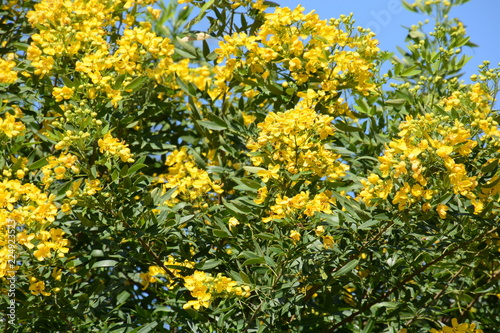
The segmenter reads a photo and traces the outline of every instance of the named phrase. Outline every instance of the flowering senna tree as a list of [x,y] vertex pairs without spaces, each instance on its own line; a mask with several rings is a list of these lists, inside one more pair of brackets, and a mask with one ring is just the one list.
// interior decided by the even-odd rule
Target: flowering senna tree
[[[461,21],[448,17],[450,10],[466,0],[402,2],[405,7],[433,19],[434,28],[422,23],[409,28],[406,48],[399,57],[380,50],[374,33],[355,25],[352,15],[323,21],[317,13],[260,0],[182,0],[164,4],[151,0],[12,0],[2,3],[0,46],[0,261],[2,330],[8,332],[433,332],[494,332],[500,325],[500,274],[498,217],[500,185],[499,157],[500,134],[495,99],[499,89],[500,71],[485,62],[471,78],[461,79],[461,70],[468,59],[461,48],[473,46]],[[210,26],[206,34],[189,34],[203,18]],[[9,318],[11,302],[15,303],[15,319]],[[392,65],[386,73],[380,69],[383,62]]]

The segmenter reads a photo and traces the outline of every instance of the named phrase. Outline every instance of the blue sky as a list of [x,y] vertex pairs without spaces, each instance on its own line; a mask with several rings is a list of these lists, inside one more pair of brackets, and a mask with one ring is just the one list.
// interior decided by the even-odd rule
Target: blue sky
[[[356,25],[371,29],[377,34],[377,38],[380,42],[379,47],[384,50],[396,52],[396,46],[405,46],[406,29],[402,26],[410,26],[424,20],[428,17],[410,12],[403,7],[400,0],[276,0],[272,0],[282,6],[294,8],[299,4],[306,8],[305,13],[314,10],[324,19],[335,18],[342,14],[354,13]],[[450,16],[459,18],[465,25],[467,34],[471,37],[471,41],[480,46],[473,49],[466,47],[463,52],[473,57],[465,67],[466,76],[462,78],[468,81],[469,76],[477,72],[477,67],[484,60],[490,60],[492,67],[496,67],[500,61],[500,0],[471,0],[470,2],[452,9]]]

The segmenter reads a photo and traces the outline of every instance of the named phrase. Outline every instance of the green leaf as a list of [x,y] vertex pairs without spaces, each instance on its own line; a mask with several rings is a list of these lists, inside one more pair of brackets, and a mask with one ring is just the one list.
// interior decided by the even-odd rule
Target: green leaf
[[154,328],[158,326],[158,324],[155,320],[155,322],[152,322],[145,325],[137,328],[130,332],[131,333],[147,333],[153,330]]
[[127,175],[130,175],[137,172],[139,170],[143,168],[145,168],[149,166],[146,164],[139,163],[138,165],[137,163],[133,165],[128,169],[128,171]]
[[184,58],[192,59],[196,59],[197,57],[198,56],[189,53],[185,51],[178,48],[176,48],[175,51],[175,53]]
[[70,79],[65,76],[62,76],[61,78],[63,82],[66,87],[71,88],[75,85],[74,84]]
[[394,302],[381,302],[374,305],[370,308],[370,312],[371,310],[373,314],[375,311],[376,310],[381,307],[392,308],[396,308],[398,305],[398,303]]
[[227,124],[226,123],[223,119],[219,117],[214,114],[211,113],[207,115],[209,119],[219,126],[225,128],[227,128]]
[[339,123],[335,123],[334,126],[340,130],[347,132],[359,132],[363,130],[361,128],[348,125],[346,123],[340,122]]
[[227,126],[222,126],[212,121],[202,120],[198,120],[197,123],[202,126],[208,129],[218,131],[227,129]]
[[192,219],[195,215],[191,214],[191,215],[184,216],[179,219],[179,223],[182,224]]
[[129,297],[130,299],[131,293],[126,290],[125,290],[118,294],[117,299],[117,304],[121,304],[125,302]]
[[242,281],[249,284],[251,283],[250,279],[247,274],[242,271],[240,271],[239,274],[240,276]]
[[125,90],[131,92],[129,93],[133,93],[140,89],[146,82],[148,79],[148,77],[146,76],[140,76],[131,81],[125,88]]
[[355,259],[351,261],[337,271],[335,271],[332,275],[332,277],[337,277],[345,275],[350,272],[358,265],[359,261],[358,259]]
[[413,76],[417,75],[421,73],[421,70],[417,69],[416,66],[411,66],[400,73],[399,75],[404,77],[409,76]]
[[481,171],[486,174],[490,173],[491,172],[498,166],[499,160],[500,159],[496,159],[491,162],[481,167]]
[[99,249],[95,249],[91,251],[90,255],[94,257],[104,257],[105,255],[103,251]]
[[208,9],[208,8],[212,6],[215,0],[210,0],[205,3],[204,4],[200,10],[200,11],[196,18],[193,19],[191,23],[190,21],[190,25],[194,24],[198,22],[205,16]]
[[243,169],[251,173],[255,173],[255,174],[259,172],[259,171],[263,171],[267,169],[260,167],[247,166],[243,166]]
[[372,229],[372,227],[380,223],[380,221],[378,220],[370,220],[364,223],[357,227],[359,228],[357,229],[366,230]]
[[103,260],[97,262],[92,265],[92,268],[100,268],[109,267],[113,267],[119,262],[115,260]]
[[26,43],[16,41],[10,44],[18,49],[26,52],[28,49],[28,48],[30,45]]
[[95,224],[91,220],[87,218],[82,214],[78,212],[75,212],[75,214],[85,227],[91,227]]
[[246,214],[251,213],[252,210],[244,205],[235,200],[231,202],[226,202],[224,199],[223,203],[227,208],[234,212],[245,215]]
[[29,170],[32,170],[39,169],[48,164],[47,160],[48,156],[47,156],[38,160],[30,165],[28,166]]
[[279,238],[276,235],[268,233],[259,233],[253,236],[266,240],[276,240]]
[[392,105],[401,105],[406,103],[406,99],[393,99],[385,101],[385,104]]
[[239,258],[243,257],[249,259],[255,258],[259,258],[259,256],[258,256],[254,253],[250,251],[245,251],[247,250],[243,251],[238,255]]
[[409,36],[412,38],[425,39],[425,34],[423,32],[416,30],[412,30],[411,32],[410,30]]
[[208,270],[218,266],[222,263],[220,260],[215,260],[211,259],[200,263],[197,263],[195,266],[196,269],[204,270]]
[[361,333],[371,333],[373,330],[375,326],[375,321],[374,319],[370,319],[364,327]]
[[231,235],[225,231],[220,229],[214,229],[212,232],[214,236],[221,238],[227,238],[231,237]]
[[262,264],[266,263],[265,258],[261,257],[256,258],[248,259],[241,265],[244,266],[256,264]]
[[409,10],[409,11],[417,13],[418,11],[409,3],[405,0],[402,0],[402,3],[405,9]]

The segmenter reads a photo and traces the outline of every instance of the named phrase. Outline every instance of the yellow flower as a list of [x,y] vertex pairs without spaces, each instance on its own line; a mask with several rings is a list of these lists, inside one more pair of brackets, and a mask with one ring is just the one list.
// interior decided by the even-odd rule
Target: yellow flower
[[258,204],[262,204],[265,200],[266,199],[268,194],[268,190],[267,187],[261,187],[263,188],[259,188],[257,198],[254,199],[254,202]]
[[277,164],[273,166],[271,164],[268,165],[268,170],[259,170],[257,173],[258,176],[262,178],[262,181],[267,183],[268,182],[270,178],[278,179],[279,178],[279,174],[278,173],[280,169],[280,166]]
[[316,236],[319,236],[324,233],[325,229],[324,230],[324,226],[320,226],[322,225],[318,226],[315,229]]
[[5,113],[4,119],[0,118],[0,134],[3,133],[8,137],[11,138],[20,135],[25,129],[24,123],[15,121],[17,117],[9,113]]
[[235,227],[241,223],[234,217],[231,217],[228,222],[230,227],[231,228]]
[[470,324],[465,323],[459,324],[456,318],[452,318],[452,327],[445,326],[440,330],[432,329],[428,332],[433,333],[482,333],[484,332],[480,329],[476,329],[476,325],[474,323]]
[[439,216],[441,219],[445,219],[447,215],[447,211],[449,210],[449,207],[443,204],[439,204],[438,206],[437,204],[436,211],[438,212]]
[[49,244],[44,242],[37,245],[37,250],[33,253],[37,259],[37,260],[42,261],[46,258],[48,258],[52,257],[51,251],[51,248]]
[[35,234],[31,233],[32,234],[27,234],[26,230],[23,230],[23,231],[17,234],[17,242],[22,245],[23,245],[29,249],[35,248],[34,247],[34,245],[30,242],[35,238]]
[[323,241],[323,247],[326,249],[331,249],[333,248],[335,243],[333,237],[328,235],[322,237]]
[[290,238],[292,238],[294,242],[298,242],[301,238],[301,237],[300,233],[295,230],[292,230],[290,233]]
[[16,64],[14,61],[1,59],[0,57],[0,83],[14,83],[17,79],[17,72],[12,68],[14,68]]
[[186,303],[183,305],[183,309],[187,309],[194,308],[195,310],[199,310],[202,306],[206,308],[210,305],[211,295],[209,294],[204,294],[195,300],[191,300]]
[[124,162],[133,163],[134,161],[133,156],[130,151],[127,144],[121,142],[116,138],[113,137],[109,131],[103,138],[98,140],[98,144],[101,153],[105,153],[118,156]]
[[473,199],[471,202],[474,207],[474,214],[481,214],[481,213],[484,209],[484,203],[480,200]]
[[[181,200],[195,203],[203,196],[209,194],[208,198],[214,199],[213,193],[219,194],[223,193],[222,185],[218,184],[210,179],[209,174],[204,170],[198,168],[192,155],[188,154],[186,146],[174,151],[167,156],[165,163],[168,167],[168,174],[160,176],[167,182],[163,185],[165,189],[176,188],[170,199],[167,200],[166,204],[173,205]],[[197,207],[201,204],[196,203]]]
[[242,116],[244,121],[245,126],[249,127],[255,121],[256,117],[255,115],[252,115],[245,112],[242,112]]
[[42,281],[38,281],[37,283],[35,278],[32,278],[30,282],[30,286],[29,289],[34,296],[42,294],[44,296],[50,296],[51,294],[52,293],[45,292],[45,283]]
[[421,207],[424,212],[426,212],[430,210],[431,208],[431,207],[430,203],[427,202],[423,204],[422,207]]
[[62,276],[62,269],[57,269],[59,268],[55,267],[54,268],[51,275],[56,281],[60,281]]
[[348,304],[352,306],[356,306],[356,302],[354,298],[353,293],[356,289],[356,287],[351,285],[348,285],[344,286],[343,296],[343,300]]
[[59,102],[63,100],[67,100],[71,98],[73,96],[74,90],[73,88],[69,88],[66,86],[65,86],[61,88],[57,87],[54,88],[52,94],[56,99],[56,102]]

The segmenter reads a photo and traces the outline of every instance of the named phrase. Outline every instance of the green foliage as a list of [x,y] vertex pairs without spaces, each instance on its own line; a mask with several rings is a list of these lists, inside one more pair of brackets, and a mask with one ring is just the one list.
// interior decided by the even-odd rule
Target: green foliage
[[[372,32],[355,28],[352,15],[326,21],[300,8],[290,9],[269,1],[193,0],[158,4],[162,12],[150,6],[154,1],[76,1],[10,1],[0,8],[0,102],[0,228],[2,300],[16,299],[15,321],[9,322],[9,310],[2,306],[4,331],[21,332],[372,332],[425,332],[458,322],[476,322],[484,332],[494,332],[500,325],[498,310],[500,285],[498,216],[500,194],[498,110],[493,109],[499,88],[500,70],[485,62],[469,84],[461,80],[463,66],[469,60],[462,48],[473,46],[461,22],[448,16],[452,7],[467,1],[403,2],[406,9],[429,16],[436,26],[429,34],[422,24],[408,28],[407,45],[399,57],[379,50]],[[204,19],[211,25],[205,34],[191,32]],[[387,60],[393,65],[384,75],[379,69]],[[15,276],[15,295],[11,295],[9,278]],[[481,332],[468,324],[465,332]],[[15,238],[15,251],[7,244]]]

